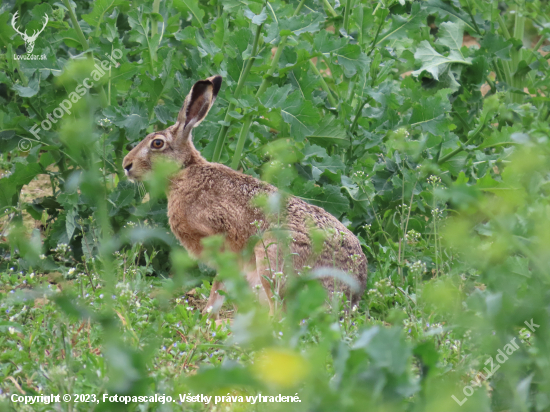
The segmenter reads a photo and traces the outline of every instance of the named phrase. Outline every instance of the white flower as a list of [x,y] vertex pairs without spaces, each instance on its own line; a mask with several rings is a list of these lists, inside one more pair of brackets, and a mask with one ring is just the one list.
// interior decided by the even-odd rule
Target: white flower
[[428,183],[429,183],[435,186],[436,185],[441,183],[441,179],[438,176],[432,175],[427,179]]
[[10,334],[15,334],[15,328],[13,327],[9,327],[8,329]]
[[68,272],[69,275],[72,275],[75,271],[77,269],[73,268],[70,268]]

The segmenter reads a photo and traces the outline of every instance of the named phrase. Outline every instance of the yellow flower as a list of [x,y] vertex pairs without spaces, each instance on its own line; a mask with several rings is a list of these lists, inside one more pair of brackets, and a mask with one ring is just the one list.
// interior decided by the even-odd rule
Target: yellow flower
[[307,374],[309,369],[307,361],[298,353],[278,348],[268,348],[261,353],[254,365],[255,374],[265,383],[281,387],[291,387],[301,382]]

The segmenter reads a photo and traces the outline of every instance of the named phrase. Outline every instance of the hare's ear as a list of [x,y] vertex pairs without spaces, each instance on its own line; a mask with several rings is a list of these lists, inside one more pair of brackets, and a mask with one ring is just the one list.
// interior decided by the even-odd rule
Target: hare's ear
[[179,129],[183,132],[189,131],[200,123],[206,116],[214,102],[222,84],[222,76],[216,75],[205,80],[201,80],[195,83],[190,92],[186,98],[176,120],[180,123]]

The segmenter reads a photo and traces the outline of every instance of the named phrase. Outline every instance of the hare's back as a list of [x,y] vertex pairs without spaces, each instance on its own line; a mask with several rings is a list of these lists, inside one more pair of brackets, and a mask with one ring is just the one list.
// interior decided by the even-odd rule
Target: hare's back
[[204,237],[219,234],[225,234],[230,247],[234,252],[242,249],[250,236],[254,235],[256,228],[250,223],[256,220],[263,220],[263,214],[260,209],[253,207],[251,200],[257,195],[275,190],[273,187],[252,177],[235,171],[223,165],[204,162],[184,169],[176,176],[172,180],[168,202],[168,213],[170,224],[174,233],[186,248],[200,250],[200,240]]
[[[361,295],[365,288],[367,276],[367,260],[363,252],[359,241],[355,235],[350,231],[337,219],[322,208],[307,203],[300,199],[292,197],[287,204],[287,226],[292,233],[293,241],[292,252],[301,257],[295,262],[295,266],[302,266],[306,264],[313,267],[336,267],[349,273],[359,282]],[[325,231],[326,235],[324,247],[321,253],[316,256],[312,255],[312,243],[310,235],[312,227]]]

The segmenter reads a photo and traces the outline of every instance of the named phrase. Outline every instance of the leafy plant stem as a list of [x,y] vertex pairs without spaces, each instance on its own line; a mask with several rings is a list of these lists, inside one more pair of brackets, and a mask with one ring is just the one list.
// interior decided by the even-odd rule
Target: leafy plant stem
[[441,164],[450,159],[462,151],[478,136],[482,132],[486,125],[486,122],[490,116],[486,116],[486,117],[485,121],[480,124],[473,132],[470,138],[462,145],[448,154],[442,157],[438,160],[438,164]]
[[[271,62],[271,65],[266,74],[256,94],[256,98],[257,97],[261,96],[268,86],[269,79],[272,75],[276,69],[283,50],[286,44],[288,36],[282,36],[280,41],[276,52]],[[299,4],[292,15],[295,16],[298,14],[305,3],[305,0],[301,0]]]
[[384,19],[382,18],[378,19],[380,20],[373,40],[369,51],[366,56],[370,56],[374,50],[377,43],[377,40],[384,22]]
[[521,146],[521,143],[513,142],[500,142],[502,143],[491,144],[493,145],[484,146],[481,148],[485,149],[497,147],[510,145],[515,146]]
[[[239,78],[237,86],[233,95],[234,99],[237,100],[240,96],[242,90],[247,77],[254,62],[258,47],[259,38],[261,33],[262,25],[258,25],[254,39],[251,55],[242,72]],[[228,106],[228,108],[224,120],[224,124],[221,129],[217,139],[214,154],[212,160],[214,162],[219,162],[221,155],[222,147],[224,146],[227,133],[229,129],[230,117],[231,117],[230,112],[234,110],[235,105],[232,101]]]
[[453,113],[462,124],[467,134],[470,130],[470,126],[467,122],[459,113],[455,111]]
[[332,17],[338,17],[338,15],[335,11],[331,5],[328,1],[329,0],[322,0],[322,1],[324,5],[328,10]]
[[511,38],[511,36],[508,30],[505,22],[499,12],[497,17],[499,24],[499,26],[506,40],[510,40]]
[[69,1],[70,0],[63,0],[63,3],[68,10],[71,21],[76,32],[82,47],[84,51],[88,51],[89,47],[89,45],[85,37],[79,24],[73,9]]
[[28,103],[29,105],[41,120],[43,120],[45,119],[43,115],[41,113],[34,105],[31,100],[32,99],[28,99]]
[[[93,55],[91,50],[89,50],[89,45],[83,32],[79,24],[73,9],[71,5],[69,0],[63,0],[63,3],[68,10],[71,21],[76,32],[80,43],[84,51],[87,52],[87,56],[91,63],[94,63]],[[107,107],[107,97],[104,90],[102,86],[97,86],[100,95],[102,107]]]
[[472,21],[474,28],[475,29],[477,34],[481,36],[481,32],[476,22],[472,13],[472,8],[469,0],[466,0],[467,4],[467,9],[466,9],[469,16]]
[[338,105],[337,101],[335,100],[329,87],[318,69],[315,64],[312,60],[309,60],[310,66],[311,68],[314,72],[319,78],[321,83],[321,86],[326,93],[327,93],[327,97],[332,107],[336,108]]
[[[151,37],[155,36],[157,34],[158,30],[158,24],[154,21],[152,19],[151,33]],[[160,5],[160,0],[154,0],[152,9],[153,13],[159,13]]]
[[434,236],[435,256],[436,274],[440,273],[439,272],[438,246],[437,224],[438,215],[438,211],[436,208],[436,203],[434,190],[432,190],[433,202],[433,207],[432,212],[433,216]]
[[369,99],[365,99],[359,106],[357,111],[356,112],[352,125],[350,128],[350,133],[353,134],[358,125],[358,121],[361,116],[362,111],[365,105],[368,103]]
[[[517,70],[518,70],[521,59],[522,48],[518,49],[514,46],[511,51],[512,65],[511,70],[515,73],[512,78],[512,85],[517,88],[523,89],[523,76],[517,74]],[[521,5],[518,1],[518,6],[516,10],[515,17],[513,37],[521,42],[523,41],[525,22],[525,18],[523,14]],[[514,92],[512,99],[514,102],[519,103],[522,101],[522,95]]]
[[252,115],[249,115],[246,120],[241,129],[238,139],[236,148],[233,157],[231,166],[235,171],[238,168],[244,146],[245,141],[252,122]]
[[[268,87],[269,79],[276,69],[287,39],[287,36],[282,36],[276,52],[272,60],[271,65],[266,74],[260,86],[255,95],[258,99]],[[239,139],[237,143],[237,147],[232,160],[232,168],[237,168],[238,166],[244,145],[244,140],[245,140],[253,118],[251,116],[243,125],[239,134]],[[229,121],[229,112],[233,110],[231,102],[230,104],[224,121],[226,124],[222,128],[216,144],[213,160],[214,162],[218,162],[221,156],[221,152],[229,126],[227,124]],[[301,0],[293,14],[294,17],[299,13],[305,2],[305,0]],[[261,25],[259,27],[254,42],[256,46],[259,37]],[[234,95],[235,99],[238,99],[237,89],[240,93],[239,85],[238,85]],[[254,47],[253,46],[253,55],[257,54]],[[241,83],[241,79],[239,79],[239,83]]]
[[526,64],[528,65],[531,64],[536,57],[536,53],[542,45],[546,39],[544,35],[541,35],[540,39],[538,41],[531,51],[533,51],[532,52],[526,60]]
[[343,25],[346,32],[347,33],[349,33],[349,16],[352,3],[352,0],[346,0],[346,4],[344,14],[344,18]]

